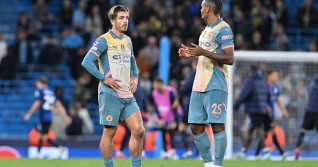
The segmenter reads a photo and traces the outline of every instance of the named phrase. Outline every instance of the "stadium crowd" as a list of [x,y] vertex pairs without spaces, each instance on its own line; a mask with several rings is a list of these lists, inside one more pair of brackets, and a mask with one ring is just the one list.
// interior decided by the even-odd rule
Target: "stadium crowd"
[[[130,11],[129,28],[127,34],[132,38],[134,51],[140,75],[139,84],[144,90],[145,96],[150,99],[153,87],[152,83],[157,75],[160,56],[159,41],[161,37],[167,36],[171,42],[170,75],[169,85],[179,91],[185,80],[194,68],[191,64],[192,60],[180,58],[177,51],[182,43],[188,45],[192,42],[195,43],[206,25],[202,20],[200,14],[201,1],[193,0],[111,0],[107,1],[103,0],[63,0],[58,14],[54,15],[48,8],[49,0],[33,0],[32,13],[20,12],[16,27],[16,41],[13,46],[8,45],[0,33],[0,79],[16,80],[16,73],[22,73],[41,66],[53,66],[65,63],[71,69],[73,79],[77,81],[74,88],[73,101],[66,101],[63,105],[72,106],[69,113],[73,118],[84,119],[90,116],[86,115],[78,118],[76,111],[84,110],[87,103],[97,103],[97,81],[90,76],[81,66],[81,62],[97,37],[108,31],[111,26],[106,14],[111,7],[116,4],[122,4],[129,7]],[[298,10],[295,16],[290,17],[283,0],[224,0],[224,11],[222,17],[232,28],[235,35],[235,50],[273,50],[286,51],[293,50],[285,30],[289,25],[289,20],[294,19],[298,20],[298,27],[305,28],[317,28],[318,15],[310,0],[305,0],[304,4]],[[307,90],[301,80],[295,84],[298,92],[293,91],[287,106],[289,111],[298,110],[307,99]],[[308,40],[308,51],[317,52],[317,39]],[[87,134],[94,133],[89,120],[77,121],[87,126]],[[40,49],[38,55],[34,55],[32,41],[39,41]],[[244,77],[239,75],[234,78],[234,86],[240,86]],[[60,27],[58,34],[48,29],[46,25],[56,25]],[[180,104],[186,104],[188,94],[179,94]],[[153,111],[153,105],[145,105],[147,111]],[[288,85],[280,89],[291,89]],[[73,133],[72,128],[77,126],[71,126],[69,130]],[[148,118],[154,118],[150,113]],[[239,90],[235,90],[236,95]]]

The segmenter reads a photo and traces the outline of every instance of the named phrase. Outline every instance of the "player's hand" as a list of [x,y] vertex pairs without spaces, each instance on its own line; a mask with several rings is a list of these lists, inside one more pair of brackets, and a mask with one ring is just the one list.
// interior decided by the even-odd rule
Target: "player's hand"
[[181,44],[182,48],[180,48],[178,52],[180,57],[191,57],[191,56],[188,52],[187,54],[188,47],[184,46],[186,45]]
[[193,43],[190,44],[194,47],[189,47],[187,52],[193,56],[197,56],[196,57],[203,55],[203,53],[205,50],[198,45],[197,45]]
[[68,115],[65,115],[64,118],[65,121],[68,125],[71,124],[72,120]]
[[24,118],[24,122],[25,120],[27,122],[30,118],[31,115],[29,114],[25,114]]
[[178,131],[181,132],[185,131],[187,127],[187,125],[185,123],[181,122],[180,122],[178,127]]
[[173,124],[168,125],[167,129],[172,130],[176,129],[177,125],[177,123],[175,122],[171,123]]
[[130,85],[129,90],[133,93],[135,93],[137,88],[138,82],[138,78],[136,77],[131,77],[130,80]]
[[159,128],[160,127],[162,127],[166,124],[165,123],[161,118],[158,123]]
[[123,82],[121,80],[112,78],[107,78],[104,82],[104,84],[108,85],[110,87],[114,90],[117,90],[121,88],[121,86],[117,83],[119,82]]

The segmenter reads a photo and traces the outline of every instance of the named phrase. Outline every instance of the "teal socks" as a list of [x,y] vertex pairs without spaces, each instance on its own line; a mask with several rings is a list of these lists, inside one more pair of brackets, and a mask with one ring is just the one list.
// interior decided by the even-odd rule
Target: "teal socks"
[[141,167],[141,156],[133,156],[131,157],[132,167]]
[[204,131],[204,132],[198,135],[194,135],[195,141],[196,146],[200,154],[203,159],[204,163],[207,163],[212,162],[212,156],[210,151],[211,147],[211,145],[209,137],[206,131]]
[[105,158],[107,159],[103,159],[104,163],[104,167],[114,167],[112,158]]
[[226,132],[224,131],[218,133],[214,133],[214,137],[215,143],[214,142],[215,150],[215,160],[214,164],[217,166],[222,166],[224,158],[227,145],[227,139]]

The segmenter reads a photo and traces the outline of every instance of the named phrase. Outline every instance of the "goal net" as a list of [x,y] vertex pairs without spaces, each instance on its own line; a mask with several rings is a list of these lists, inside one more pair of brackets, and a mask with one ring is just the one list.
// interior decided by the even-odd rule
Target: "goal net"
[[[276,103],[275,106],[275,123],[281,128],[284,133],[280,133],[279,139],[281,143],[285,145],[285,150],[293,154],[295,148],[297,137],[300,131],[303,120],[305,109],[308,99],[309,87],[314,75],[318,73],[318,53],[300,52],[268,52],[246,51],[235,51],[235,64],[229,69],[230,75],[229,94],[227,119],[228,143],[227,158],[233,158],[232,154],[240,151],[247,136],[247,131],[249,127],[249,118],[244,112],[244,105],[241,105],[240,110],[235,114],[235,118],[233,118],[233,106],[241,91],[242,84],[249,75],[249,70],[251,65],[257,65],[262,73],[265,81],[266,79],[266,73],[270,70],[274,70],[278,71],[278,80],[276,84],[278,85],[280,92],[280,98],[289,113],[289,119],[284,119],[283,113]],[[301,148],[302,156],[305,157],[312,157],[318,149],[318,134],[314,131],[308,131]],[[247,154],[253,156],[258,143],[254,135],[252,144],[249,146]],[[278,151],[273,150],[272,155],[279,155]]]

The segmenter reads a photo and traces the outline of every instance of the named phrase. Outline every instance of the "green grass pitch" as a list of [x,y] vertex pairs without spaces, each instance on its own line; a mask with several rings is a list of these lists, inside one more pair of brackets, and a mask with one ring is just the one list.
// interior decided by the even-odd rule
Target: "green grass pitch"
[[[103,167],[103,161],[100,159],[80,159],[58,160],[48,160],[26,159],[20,159],[16,160],[8,159],[0,159],[0,166],[3,167]],[[244,161],[242,160],[240,161],[229,160],[224,162],[223,167],[318,167],[318,161],[283,161]],[[203,167],[203,162],[199,160],[143,160],[142,165],[145,167]],[[130,167],[131,165],[130,159],[115,159],[114,162],[115,167]]]

